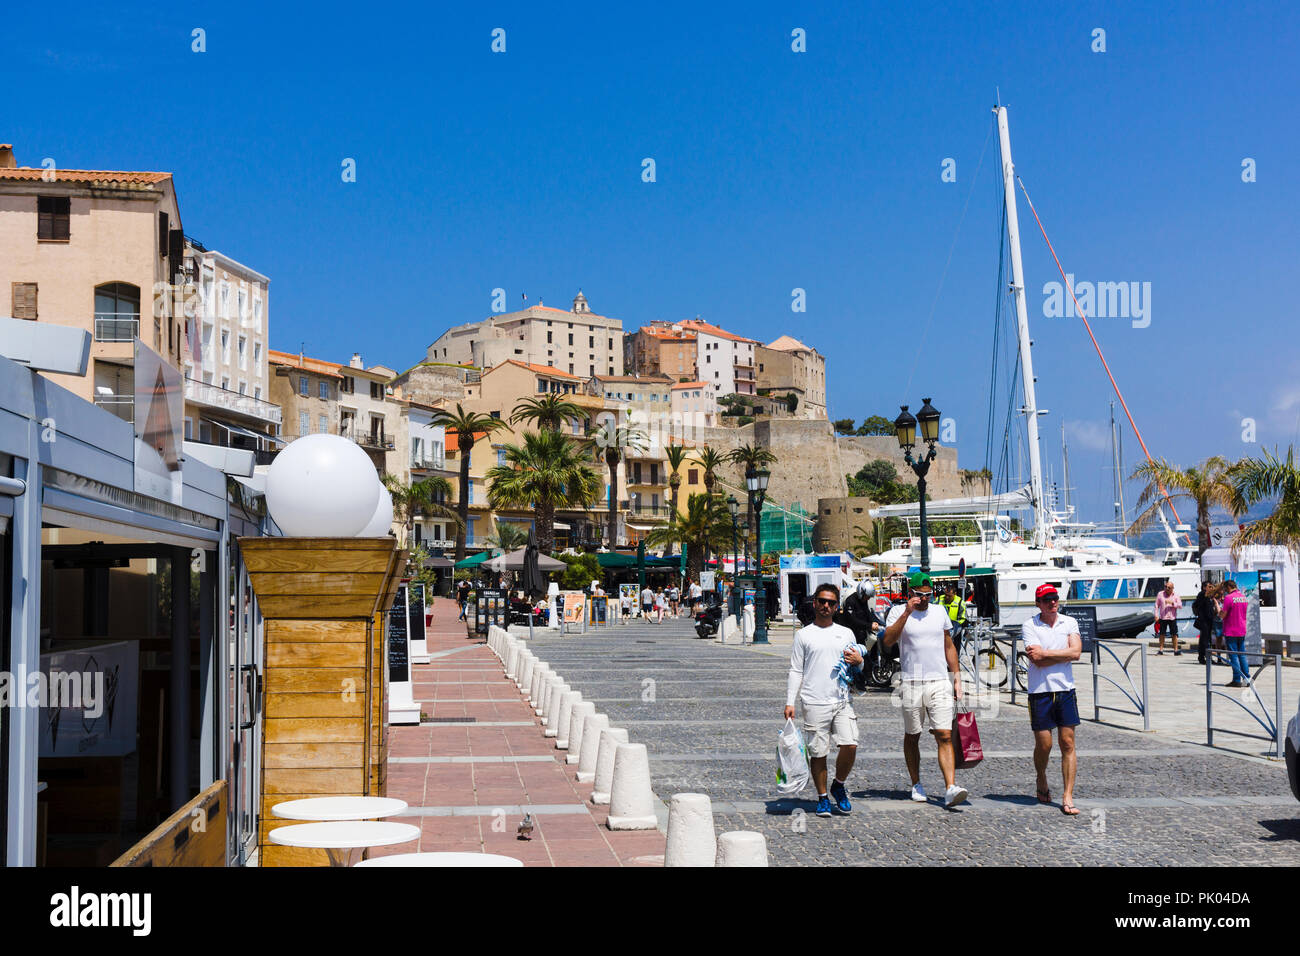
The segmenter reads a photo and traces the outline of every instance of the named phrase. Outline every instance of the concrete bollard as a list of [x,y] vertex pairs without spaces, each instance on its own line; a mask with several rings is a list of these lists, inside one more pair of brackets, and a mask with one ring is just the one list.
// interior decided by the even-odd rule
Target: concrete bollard
[[724,618],[720,624],[718,634],[718,639],[719,643],[726,644],[731,642],[739,630],[739,625],[734,615],[729,615]]
[[714,828],[710,798],[706,794],[692,793],[679,793],[670,798],[664,865],[668,867],[711,867],[715,865],[718,851]]
[[529,695],[529,702],[535,710],[540,705],[540,697],[544,681],[551,673],[550,667],[539,661],[533,672],[531,680]]
[[572,710],[582,699],[582,693],[571,689],[561,698],[556,729],[556,748],[561,749],[567,749]]
[[589,783],[594,780],[596,764],[599,753],[601,733],[609,727],[609,719],[607,715],[593,713],[585,719],[583,729],[576,779],[580,782]]
[[[552,690],[546,704],[545,722],[546,728],[545,737],[557,737],[559,721],[565,695],[573,693],[568,685],[561,679],[557,682],[553,682]],[[571,705],[572,700],[570,696],[569,700]]]
[[611,830],[653,829],[657,827],[648,764],[648,754],[645,744],[628,743],[616,745],[610,796],[610,810],[606,825]]
[[572,709],[568,726],[567,750],[566,764],[576,764],[580,761],[581,746],[586,718],[595,714],[595,704],[584,700],[576,703]]
[[557,687],[563,685],[563,679],[553,671],[547,679],[542,691],[542,697],[537,712],[542,718],[543,726],[548,723],[551,713],[551,701]]
[[505,675],[507,679],[513,680],[516,675],[519,659],[522,653],[522,648],[517,644],[511,646],[507,652],[505,662]]
[[531,685],[531,675],[537,663],[537,656],[530,651],[527,651],[525,656],[524,663],[517,681],[517,687],[523,693],[527,693]]
[[750,831],[731,831],[718,835],[716,867],[769,867],[765,838],[762,833]]
[[609,804],[612,784],[614,763],[617,745],[628,743],[628,731],[623,728],[608,727],[600,732],[597,761],[593,779],[594,789],[591,799],[592,804],[601,805]]

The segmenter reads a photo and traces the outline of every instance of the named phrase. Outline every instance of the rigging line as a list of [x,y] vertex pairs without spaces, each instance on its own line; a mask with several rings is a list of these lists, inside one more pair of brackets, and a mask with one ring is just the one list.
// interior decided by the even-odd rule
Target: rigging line
[[[1080,307],[1073,290],[1034,206],[1021,177],[1017,173],[1016,178],[1023,193],[1061,275],[1066,288],[1085,327],[1113,388],[1136,435],[1148,462],[1154,467],[1154,461],[1134,420],[1130,410],[1099,345],[1086,315]],[[1181,519],[1170,495],[1162,482],[1157,479],[1157,483],[1177,521],[1181,524]],[[1190,534],[1185,533],[1186,543],[1191,544]]]
[[999,254],[997,281],[995,288],[995,313],[986,430],[986,442],[984,467],[989,476],[989,492],[990,500],[986,506],[986,510],[991,507],[991,499],[995,492],[994,488],[992,466],[993,439],[997,400],[996,392],[999,351],[1004,312],[1003,308],[1005,301],[1005,262],[1006,232],[1004,228],[1006,215],[1005,200],[1005,193],[1003,189],[998,218]]
[[966,215],[973,194],[992,133],[992,126],[990,126],[964,205],[954,235],[947,258],[938,283],[931,307],[920,337],[918,346],[903,394],[909,394],[912,381],[924,348],[926,337],[931,326],[947,273],[949,269]]

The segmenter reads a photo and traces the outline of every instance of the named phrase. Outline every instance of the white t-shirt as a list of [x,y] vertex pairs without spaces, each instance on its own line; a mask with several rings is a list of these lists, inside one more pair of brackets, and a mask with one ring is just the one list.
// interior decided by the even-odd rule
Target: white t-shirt
[[786,705],[793,706],[797,695],[805,707],[830,704],[849,701],[848,676],[849,666],[843,659],[843,651],[852,646],[865,656],[866,649],[857,643],[852,631],[843,625],[835,624],[822,628],[813,623],[804,627],[797,632],[792,646],[787,686]]
[[655,597],[654,593],[650,588],[645,588],[640,593],[641,602],[643,606],[649,606],[653,605]]
[[[1048,651],[1065,650],[1069,645],[1070,635],[1079,636],[1078,624],[1073,618],[1058,613],[1055,624],[1050,627],[1044,623],[1039,613],[1022,623],[1022,636],[1025,646],[1037,645]],[[1029,660],[1028,673],[1028,693],[1044,693],[1068,691],[1075,688],[1071,662],[1060,662],[1041,667]]]
[[699,598],[702,596],[702,587],[697,583],[692,583],[689,590],[689,594],[692,599]]
[[[944,635],[951,630],[951,620],[943,606],[931,603],[925,611],[913,611],[904,624],[902,633],[899,639],[901,660],[901,676],[903,680],[912,681],[951,679],[946,659]],[[887,627],[895,623],[906,610],[906,604],[899,604],[892,609],[887,619]]]

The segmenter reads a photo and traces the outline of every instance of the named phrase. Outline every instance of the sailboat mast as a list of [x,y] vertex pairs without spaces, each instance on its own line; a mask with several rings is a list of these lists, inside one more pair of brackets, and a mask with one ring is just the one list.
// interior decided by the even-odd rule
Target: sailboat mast
[[1036,400],[1023,270],[1019,237],[1018,217],[1014,183],[1014,167],[1012,163],[1006,107],[998,106],[993,109],[997,116],[1001,150],[1008,236],[1011,255],[1013,286],[1017,316],[1018,339],[1024,398],[1025,403],[1021,410],[1025,416],[1030,464],[1030,490],[1033,500],[1035,516],[1033,534],[1034,547],[1043,547],[1047,544],[1048,530],[1048,518],[1044,492],[1038,424],[1039,411]]
[[1109,402],[1115,482],[1115,503],[1117,510],[1116,518],[1125,546],[1128,546],[1126,512],[1123,499],[1123,485],[1122,462],[1117,429],[1114,414],[1114,403],[1113,401]]
[[1068,452],[1064,421],[1061,422],[1061,435],[1063,466],[1063,477],[1064,511],[1068,514],[1071,508],[1070,483]]

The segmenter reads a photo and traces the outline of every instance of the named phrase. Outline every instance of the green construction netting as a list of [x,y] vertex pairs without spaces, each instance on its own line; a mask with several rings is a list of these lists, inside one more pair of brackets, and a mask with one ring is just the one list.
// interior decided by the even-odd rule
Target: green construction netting
[[815,518],[797,503],[787,507],[765,502],[760,517],[763,553],[784,553],[799,550],[809,554],[813,551],[813,531]]

